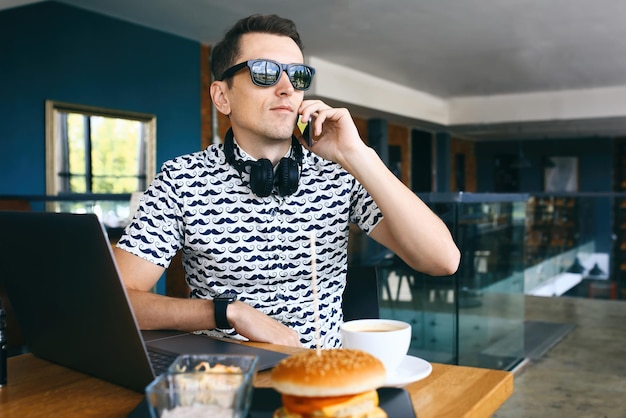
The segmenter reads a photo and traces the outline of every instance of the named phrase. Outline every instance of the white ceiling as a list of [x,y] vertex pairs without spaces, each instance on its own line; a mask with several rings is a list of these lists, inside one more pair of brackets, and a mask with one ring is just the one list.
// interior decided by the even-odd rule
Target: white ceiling
[[[358,70],[448,102],[475,103],[487,97],[525,97],[525,93],[560,94],[565,91],[598,92],[610,95],[613,90],[620,92],[619,99],[626,88],[626,0],[312,0],[308,1],[274,0],[62,0],[66,3],[208,44],[215,43],[235,20],[253,13],[275,13],[295,20],[304,42],[306,55]],[[607,110],[578,114],[575,121],[557,121],[558,129],[586,134],[605,133],[626,134],[626,111]],[[494,129],[531,133],[538,129],[556,129],[547,121],[532,125],[513,122],[494,123],[466,123],[467,132],[482,132],[486,139]],[[26,0],[0,0],[0,9],[33,2]]]

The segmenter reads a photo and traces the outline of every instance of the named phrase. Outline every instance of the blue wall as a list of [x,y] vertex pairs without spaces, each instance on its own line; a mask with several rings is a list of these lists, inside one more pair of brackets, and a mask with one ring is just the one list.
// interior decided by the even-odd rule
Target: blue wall
[[0,12],[0,163],[2,170],[0,194],[45,194],[45,99],[152,114],[157,116],[157,168],[166,160],[180,154],[198,150],[200,145],[200,43],[54,2],[45,2]]

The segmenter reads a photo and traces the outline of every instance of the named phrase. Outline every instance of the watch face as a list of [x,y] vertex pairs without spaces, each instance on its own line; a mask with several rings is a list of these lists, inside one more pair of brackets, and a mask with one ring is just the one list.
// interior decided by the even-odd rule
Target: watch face
[[220,299],[225,299],[233,301],[237,299],[237,294],[236,292],[232,290],[228,290],[217,297]]

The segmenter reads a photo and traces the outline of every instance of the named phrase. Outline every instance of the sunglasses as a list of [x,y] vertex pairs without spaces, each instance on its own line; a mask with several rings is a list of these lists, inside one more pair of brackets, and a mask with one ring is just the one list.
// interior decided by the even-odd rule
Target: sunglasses
[[237,72],[246,67],[250,68],[250,74],[252,82],[257,86],[266,87],[275,85],[279,80],[283,71],[287,73],[290,82],[295,90],[309,90],[315,72],[315,68],[302,64],[282,64],[271,60],[261,59],[250,60],[234,65],[223,72],[219,80],[220,81],[233,76]]

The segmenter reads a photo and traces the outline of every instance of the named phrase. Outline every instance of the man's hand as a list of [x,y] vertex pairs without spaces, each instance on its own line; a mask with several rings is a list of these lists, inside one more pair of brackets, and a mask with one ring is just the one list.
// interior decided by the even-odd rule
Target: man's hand
[[313,142],[312,146],[308,147],[305,141],[301,139],[300,143],[324,159],[336,162],[345,167],[350,154],[358,150],[363,150],[367,147],[360,137],[355,124],[348,110],[344,108],[332,108],[321,101],[317,100],[307,100],[302,103],[299,110],[303,120],[311,119],[309,129],[312,130]]
[[239,334],[247,338],[251,341],[264,342],[281,345],[302,347],[297,332],[264,314],[260,311],[241,301],[237,301],[228,305],[227,315],[229,322]]

